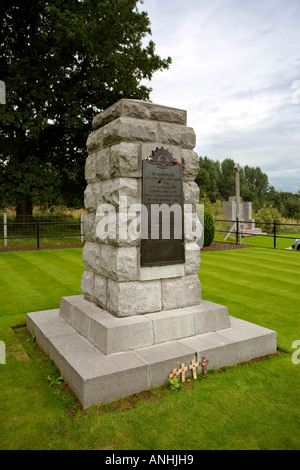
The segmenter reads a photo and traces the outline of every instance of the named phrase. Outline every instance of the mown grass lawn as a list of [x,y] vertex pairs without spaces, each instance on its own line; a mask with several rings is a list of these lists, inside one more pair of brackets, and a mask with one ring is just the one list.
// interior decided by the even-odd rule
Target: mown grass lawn
[[231,367],[223,371],[211,371],[205,379],[189,382],[177,393],[162,387],[106,406],[95,406],[83,412],[72,394],[54,383],[60,372],[38,349],[24,328],[12,328],[26,323],[26,312],[59,307],[61,296],[80,294],[80,278],[84,268],[81,259],[81,249],[0,253],[0,338],[6,345],[6,364],[0,365],[0,409],[1,449],[137,449],[158,450],[217,449],[300,449],[300,365],[292,363],[293,342],[300,339],[300,253],[256,248],[218,252],[202,252],[200,274],[203,299],[227,305],[231,315],[277,330],[280,354],[264,360]]
[[[242,237],[242,245],[259,247],[266,248],[274,249],[274,236],[271,234],[265,235],[259,236],[259,235],[248,237]],[[300,238],[300,233],[294,233],[280,232],[276,237],[276,249],[290,249],[294,241],[298,238]],[[224,242],[224,234],[223,237],[220,233],[216,232],[215,235],[214,240],[220,242]],[[236,244],[236,239],[235,235],[231,235],[225,242],[230,243]]]
[[[271,234],[271,236],[256,236],[243,238],[243,244],[260,247],[270,248],[274,249],[274,238]],[[286,233],[279,233],[276,237],[276,248],[280,249],[284,249],[291,248],[293,243],[295,239],[300,238],[300,234]]]

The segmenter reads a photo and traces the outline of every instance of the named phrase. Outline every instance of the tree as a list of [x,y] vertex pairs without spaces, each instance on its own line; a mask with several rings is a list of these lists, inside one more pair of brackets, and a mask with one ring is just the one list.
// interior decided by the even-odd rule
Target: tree
[[244,171],[246,183],[246,188],[247,188],[245,193],[246,199],[255,203],[261,205],[267,201],[268,192],[271,188],[269,184],[268,177],[259,167],[253,168],[246,165],[244,168]]
[[219,192],[220,174],[220,165],[218,161],[214,161],[205,156],[204,158],[202,157],[199,158],[199,172],[195,180],[198,185],[200,189],[200,196],[203,197],[205,193],[211,202],[215,202],[220,196]]
[[[288,213],[298,213],[300,210],[300,195],[293,195],[290,193],[282,193],[278,192],[269,184],[268,177],[259,167],[253,168],[246,165],[245,167],[240,169],[240,194],[244,201],[252,201],[254,209],[258,209],[264,204],[271,204],[281,212],[285,200]],[[236,196],[236,180],[235,163],[233,159],[227,158],[221,162],[212,160],[207,157],[199,157],[199,172],[195,180],[199,186],[201,198],[205,196],[213,203],[220,199],[225,200],[232,196]]]
[[294,218],[296,214],[300,213],[300,196],[299,192],[295,194],[288,192],[279,192],[280,200],[281,198],[282,211],[282,215],[285,217],[290,218]]
[[0,30],[0,77],[6,84],[6,105],[0,105],[0,199],[2,203],[16,206],[18,215],[31,213],[33,205],[60,202],[77,206],[82,204],[85,185],[84,175],[85,147],[93,116],[121,98],[149,99],[151,89],[140,84],[143,78],[151,79],[154,72],[168,68],[171,62],[171,58],[163,59],[156,55],[153,40],[143,47],[142,39],[151,32],[148,14],[138,9],[138,0],[1,0],[2,16]]
[[[236,174],[234,169],[235,163],[233,159],[227,158],[221,163],[220,170],[221,171],[220,178],[220,192],[221,196],[224,200],[228,200],[230,196],[235,196],[236,192]],[[241,179],[241,171],[240,173],[240,181]]]

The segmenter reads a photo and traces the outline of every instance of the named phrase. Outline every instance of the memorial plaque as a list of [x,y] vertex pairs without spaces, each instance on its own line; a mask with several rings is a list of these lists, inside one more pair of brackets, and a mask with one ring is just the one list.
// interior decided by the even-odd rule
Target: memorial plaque
[[143,161],[142,192],[142,201],[144,209],[144,213],[142,213],[141,242],[141,266],[152,266],[184,263],[183,191],[182,176],[182,165],[176,161],[168,150],[157,148],[150,157]]

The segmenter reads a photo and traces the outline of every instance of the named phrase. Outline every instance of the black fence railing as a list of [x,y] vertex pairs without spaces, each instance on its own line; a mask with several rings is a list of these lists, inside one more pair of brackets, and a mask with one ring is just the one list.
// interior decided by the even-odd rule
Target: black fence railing
[[[75,237],[80,238],[80,242],[84,242],[83,225],[83,213],[80,213],[80,218],[76,219],[60,216],[37,216],[31,217],[20,222],[14,217],[4,214],[0,219],[0,242],[3,241],[4,248],[8,245],[8,241],[13,240],[31,239],[35,240],[36,249],[39,250],[41,246],[41,240],[59,238],[63,239]],[[294,240],[300,237],[300,223],[296,223],[278,222],[275,218],[272,222],[266,221],[248,221],[237,218],[233,220],[221,219],[214,219],[216,224],[215,232],[227,234],[226,239],[230,235],[235,237],[236,244],[242,243],[242,238],[247,237],[265,237],[273,239],[272,246],[277,249],[277,239],[287,239]],[[290,226],[299,227],[298,236],[281,235],[282,229]],[[253,225],[256,228],[262,228],[261,232],[257,233],[252,229]]]
[[[289,239],[295,241],[295,238],[300,238],[296,236],[290,237],[292,236],[279,235],[281,227],[297,226],[300,227],[300,223],[296,223],[278,222],[275,218],[272,222],[266,221],[249,221],[241,220],[237,217],[235,220],[221,219],[214,219],[215,222],[224,223],[224,224],[233,223],[233,225],[228,229],[215,229],[215,232],[226,233],[228,236],[231,235],[235,236],[236,244],[240,244],[243,237],[267,237],[273,239],[273,248],[276,249],[277,247],[277,239]],[[254,225],[258,228],[264,227],[268,227],[273,230],[267,230],[268,233],[261,232],[256,233],[252,231],[252,227],[243,228],[243,225]],[[300,234],[300,228],[298,233]]]
[[82,212],[77,220],[70,220],[70,218],[61,216],[37,216],[24,218],[21,222],[15,217],[8,217],[4,214],[0,223],[0,240],[3,240],[4,247],[8,247],[8,241],[13,240],[27,240],[27,244],[30,239],[35,240],[36,249],[39,250],[41,246],[41,239],[52,239],[57,238],[61,239],[76,237],[80,238],[81,243],[84,241],[83,228],[83,215]]

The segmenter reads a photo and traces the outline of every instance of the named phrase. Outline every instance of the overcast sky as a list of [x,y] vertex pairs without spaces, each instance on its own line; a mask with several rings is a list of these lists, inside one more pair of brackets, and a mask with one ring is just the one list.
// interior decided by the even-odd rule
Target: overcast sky
[[260,167],[269,177],[269,182],[278,190],[296,192],[300,187],[300,0],[145,0],[138,8],[147,12],[151,21],[152,39],[156,45],[156,51],[163,59],[171,55],[173,62],[169,70],[155,73],[150,85],[153,89],[150,98],[154,103],[187,110],[188,126],[193,128],[197,136],[196,153],[220,161],[230,157],[242,166]]

